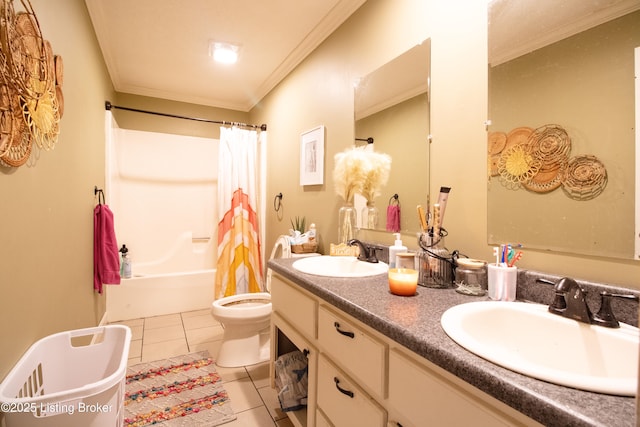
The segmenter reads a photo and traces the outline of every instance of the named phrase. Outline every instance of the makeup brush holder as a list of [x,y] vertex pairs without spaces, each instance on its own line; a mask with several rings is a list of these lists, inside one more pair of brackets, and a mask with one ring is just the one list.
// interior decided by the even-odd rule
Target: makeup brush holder
[[434,237],[433,233],[420,233],[418,241],[420,248],[418,255],[418,269],[419,273],[418,282],[420,286],[432,288],[448,288],[452,287],[454,278],[453,271],[452,256],[446,248],[444,243],[444,239],[447,234],[445,230],[442,230],[439,235]]

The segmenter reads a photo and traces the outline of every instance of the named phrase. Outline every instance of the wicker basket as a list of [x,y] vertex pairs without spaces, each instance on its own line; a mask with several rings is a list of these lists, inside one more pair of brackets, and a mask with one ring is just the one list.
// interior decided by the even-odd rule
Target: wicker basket
[[304,243],[306,244],[295,245],[291,245],[291,250],[292,252],[297,254],[306,253],[313,253],[317,251],[318,247],[318,243]]

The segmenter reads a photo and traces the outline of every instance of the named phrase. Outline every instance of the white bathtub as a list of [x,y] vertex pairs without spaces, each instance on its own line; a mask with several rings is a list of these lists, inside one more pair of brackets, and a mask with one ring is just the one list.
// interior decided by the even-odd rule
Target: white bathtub
[[[215,275],[213,239],[193,238],[191,231],[179,234],[172,246],[163,255],[150,262],[136,263],[134,255],[132,269],[133,277],[129,279],[121,279],[121,285],[106,285],[106,306],[107,318],[109,322],[183,312],[210,308],[214,298]],[[138,249],[143,244],[134,244]]]
[[130,279],[122,279],[120,285],[106,285],[106,305],[107,317],[109,322],[155,316],[210,308],[214,298],[215,269],[185,272],[135,276]]

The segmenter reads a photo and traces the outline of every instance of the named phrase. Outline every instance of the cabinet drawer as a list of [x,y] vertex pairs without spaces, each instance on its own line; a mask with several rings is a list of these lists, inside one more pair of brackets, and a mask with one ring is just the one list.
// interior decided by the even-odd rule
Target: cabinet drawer
[[317,302],[313,299],[297,289],[279,276],[273,273],[271,284],[271,298],[273,311],[279,314],[293,325],[308,338],[316,339],[316,324]]
[[328,359],[325,354],[321,354],[318,363],[318,376],[317,380],[318,390],[317,396],[318,406],[334,427],[369,427],[384,426],[386,422],[386,411],[369,396],[351,379],[332,363]]
[[319,307],[318,340],[324,351],[339,365],[345,368],[359,383],[364,384],[381,397],[385,397],[385,363],[386,345],[371,336],[355,325],[355,323],[323,306]]
[[[393,348],[389,355],[389,403],[397,415],[402,426],[445,425],[454,427],[481,426],[491,427],[523,425],[520,421],[514,419],[465,390],[461,389],[455,384],[427,367],[421,365]],[[529,425],[538,424],[528,419],[524,424]],[[482,393],[479,389],[476,393]]]

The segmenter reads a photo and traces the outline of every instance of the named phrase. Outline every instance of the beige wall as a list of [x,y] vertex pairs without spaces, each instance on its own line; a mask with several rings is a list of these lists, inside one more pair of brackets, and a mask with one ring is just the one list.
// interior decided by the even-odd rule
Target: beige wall
[[[431,148],[431,193],[435,195],[441,186],[452,187],[446,214],[447,246],[477,258],[491,259],[493,253],[487,243],[487,182],[485,121],[487,117],[487,23],[485,2],[421,0],[388,1],[370,0],[293,72],[251,112],[251,120],[269,124],[269,175],[267,193],[267,248],[271,247],[279,234],[286,233],[294,216],[305,216],[308,223],[315,222],[326,252],[330,242],[337,241],[337,212],[342,200],[335,194],[331,177],[334,155],[353,144],[353,79],[365,75],[425,38],[431,37],[432,66],[431,131],[434,139]],[[520,267],[608,283],[639,288],[640,266],[637,262],[526,250]],[[320,124],[326,125],[325,168],[325,185],[302,187],[298,185],[299,134]],[[270,208],[271,199],[281,191],[283,195],[281,216]],[[368,233],[363,237],[392,244],[389,233]],[[412,236],[408,235],[403,238],[406,246],[415,247]],[[403,209],[404,215],[412,215],[411,209]]]
[[[121,93],[117,93],[114,99],[110,100],[113,105],[142,110],[195,118],[218,121],[229,121],[245,123],[249,122],[249,114],[244,112],[187,103]],[[113,113],[119,127],[127,129],[201,137],[218,139],[220,125],[198,121],[173,118],[112,108]]]
[[[298,67],[250,113],[250,121],[269,124],[269,175],[268,182],[267,249],[272,246],[277,235],[287,232],[290,218],[301,215],[316,223],[325,245],[337,239],[337,211],[341,203],[332,185],[333,156],[353,143],[353,79],[365,75],[429,36],[432,40],[432,100],[431,131],[435,138],[432,146],[431,193],[445,185],[453,187],[447,211],[446,225],[450,232],[447,245],[475,257],[489,259],[492,253],[486,242],[486,138],[484,123],[487,115],[486,18],[484,2],[421,0],[384,1],[370,0],[353,17]],[[63,55],[65,67],[65,114],[57,147],[51,152],[42,152],[34,166],[0,170],[0,192],[2,196],[0,262],[0,378],[4,377],[30,344],[50,333],[98,324],[104,312],[104,297],[92,293],[92,235],[93,187],[104,185],[104,138],[103,134],[104,100],[115,98],[82,0],[32,0],[46,38],[50,40],[56,53]],[[639,287],[640,263],[527,251],[521,266],[582,278]],[[326,125],[325,185],[306,188],[298,186],[299,134],[320,124]],[[270,207],[272,197],[282,191],[284,211],[280,219]],[[201,115],[200,107],[176,106],[172,113]],[[135,99],[136,105],[164,106],[164,101]],[[389,241],[387,233],[375,237]],[[127,101],[128,97],[119,95],[117,101]]]
[[0,221],[0,379],[4,376],[32,343],[45,336],[59,331],[98,325],[105,309],[105,297],[93,293],[93,228],[94,186],[103,187],[104,180],[104,100],[112,96],[112,89],[83,0],[32,0],[44,37],[51,42],[54,52],[62,56],[64,63],[64,86],[65,108],[58,142],[54,150],[40,153],[33,165],[13,169],[0,167],[0,191],[1,197]]

